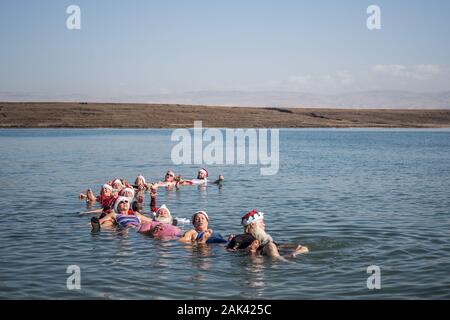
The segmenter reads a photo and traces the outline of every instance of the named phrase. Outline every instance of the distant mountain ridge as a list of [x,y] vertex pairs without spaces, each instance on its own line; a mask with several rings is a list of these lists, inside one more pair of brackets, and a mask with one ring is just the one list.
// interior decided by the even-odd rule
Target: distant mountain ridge
[[383,90],[371,91],[352,92],[340,94],[319,94],[285,91],[201,91],[178,93],[136,95],[108,96],[100,96],[94,97],[84,94],[57,95],[51,96],[44,94],[12,92],[0,92],[0,101],[11,102],[15,101],[32,102],[55,101],[59,102],[76,101],[99,102],[139,103],[183,104],[198,105],[245,106],[305,108],[330,108],[407,109],[450,109],[450,91],[430,93],[416,93],[407,91]]

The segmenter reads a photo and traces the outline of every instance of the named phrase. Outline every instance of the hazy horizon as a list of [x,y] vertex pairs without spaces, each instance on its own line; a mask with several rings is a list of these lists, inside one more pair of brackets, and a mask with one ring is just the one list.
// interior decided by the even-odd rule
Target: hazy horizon
[[46,96],[27,94],[0,93],[0,102],[34,102],[63,103],[68,102],[140,104],[169,104],[246,107],[276,107],[299,108],[340,108],[349,109],[356,108],[379,109],[450,109],[450,91],[434,93],[414,93],[406,91],[366,91],[329,95],[318,95],[298,92],[278,91],[204,91],[202,92],[189,92],[177,94],[164,94],[117,97],[94,97],[73,95],[63,96],[55,96],[53,100],[49,100]]

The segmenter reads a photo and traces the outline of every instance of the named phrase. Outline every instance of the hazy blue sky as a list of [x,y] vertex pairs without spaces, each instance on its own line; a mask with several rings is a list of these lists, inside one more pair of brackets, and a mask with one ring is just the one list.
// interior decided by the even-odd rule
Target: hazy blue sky
[[[0,93],[39,94],[49,98],[62,96],[111,97],[207,90],[279,90],[322,93],[385,89],[419,91],[439,91],[450,90],[450,1],[379,0],[325,1],[264,1],[260,0],[122,1],[103,0],[51,1],[2,1],[0,3]],[[366,8],[373,3],[381,7],[382,30],[371,31],[366,28]],[[81,7],[81,30],[70,31],[66,27],[66,7],[75,3]]]

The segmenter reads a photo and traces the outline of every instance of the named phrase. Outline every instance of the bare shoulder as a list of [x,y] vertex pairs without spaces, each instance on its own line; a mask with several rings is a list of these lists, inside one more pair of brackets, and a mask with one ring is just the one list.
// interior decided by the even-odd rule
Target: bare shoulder
[[184,242],[187,241],[195,241],[195,240],[197,236],[197,231],[194,230],[196,229],[193,229],[186,231],[180,239],[180,241]]

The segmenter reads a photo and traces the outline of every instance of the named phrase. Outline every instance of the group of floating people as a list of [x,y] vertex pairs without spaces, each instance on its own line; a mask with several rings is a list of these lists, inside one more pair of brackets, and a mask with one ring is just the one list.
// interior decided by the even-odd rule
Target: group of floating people
[[[92,204],[98,202],[102,207],[82,214],[98,214],[92,217],[90,223],[93,232],[97,232],[103,229],[119,228],[124,229],[133,229],[140,233],[148,235],[156,239],[175,240],[185,243],[194,243],[207,244],[218,243],[226,245],[227,250],[232,251],[247,252],[252,255],[260,255],[283,259],[287,257],[294,257],[300,254],[309,252],[307,247],[299,245],[280,244],[275,242],[271,236],[265,231],[264,213],[256,210],[251,211],[242,216],[241,221],[244,232],[238,235],[230,234],[226,239],[220,234],[209,228],[210,218],[206,212],[202,210],[194,212],[190,221],[193,227],[189,230],[182,232],[177,219],[173,218],[169,209],[166,205],[156,206],[157,188],[162,187],[172,188],[187,185],[207,185],[210,181],[208,177],[208,172],[204,167],[198,171],[197,178],[185,180],[175,174],[172,170],[168,170],[163,181],[152,183],[147,183],[145,177],[139,174],[132,186],[124,179],[119,178],[109,181],[102,186],[98,196],[90,189],[79,195],[80,199]],[[147,191],[150,195],[150,214],[145,213],[143,209],[144,195]],[[224,176],[220,175],[213,183],[220,184],[224,181]]]

